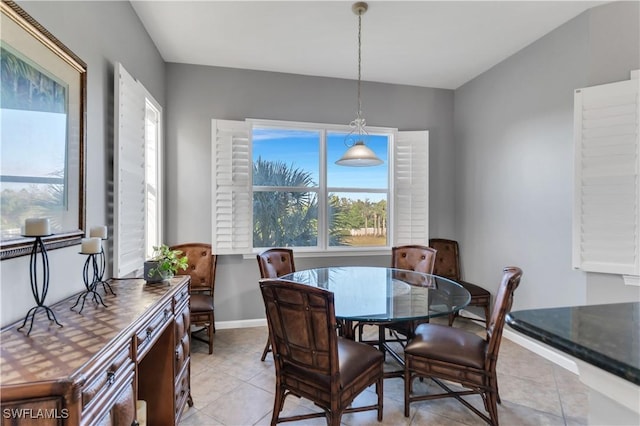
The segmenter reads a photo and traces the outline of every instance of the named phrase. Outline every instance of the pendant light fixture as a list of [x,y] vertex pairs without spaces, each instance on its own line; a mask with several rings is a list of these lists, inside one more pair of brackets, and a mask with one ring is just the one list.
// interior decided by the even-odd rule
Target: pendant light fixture
[[349,147],[345,153],[336,163],[338,165],[358,167],[381,165],[383,162],[370,148],[365,145],[364,136],[368,134],[365,128],[367,122],[362,115],[361,92],[361,25],[362,15],[368,10],[368,4],[364,2],[357,2],[352,5],[352,10],[358,17],[358,69],[357,92],[357,114],[356,119],[349,124],[351,130],[345,139],[345,144]]

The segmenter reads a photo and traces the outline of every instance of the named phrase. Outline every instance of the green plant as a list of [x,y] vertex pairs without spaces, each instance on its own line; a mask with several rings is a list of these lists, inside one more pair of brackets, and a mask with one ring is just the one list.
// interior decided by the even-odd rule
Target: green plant
[[187,256],[180,256],[184,253],[179,250],[171,250],[168,246],[163,244],[163,245],[153,247],[154,251],[151,259],[150,260],[157,263],[157,267],[149,269],[148,276],[151,277],[157,273],[162,276],[173,276],[180,270],[186,270],[188,266],[188,260]]

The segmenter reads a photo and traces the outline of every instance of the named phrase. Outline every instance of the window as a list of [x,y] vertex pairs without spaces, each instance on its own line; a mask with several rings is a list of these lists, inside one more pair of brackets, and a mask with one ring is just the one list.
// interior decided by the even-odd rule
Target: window
[[338,166],[334,163],[346,150],[345,139],[349,131],[347,126],[255,120],[244,122],[212,120],[213,233],[212,240],[217,253],[247,253],[271,247],[294,247],[303,252],[359,251],[388,247],[393,244],[428,243],[428,132],[401,132],[386,128],[368,128],[370,134],[365,143],[385,162],[379,166],[360,168]]
[[330,247],[388,246],[386,228],[389,187],[388,148],[393,133],[369,135],[366,142],[385,163],[377,167],[353,168],[335,165],[335,161],[344,153],[346,133],[320,128],[292,128],[291,124],[283,127],[268,126],[255,122],[252,129],[253,247],[261,249],[271,247],[306,247],[324,250]]
[[114,278],[130,277],[143,268],[144,261],[151,256],[152,247],[162,242],[162,202],[161,198],[162,166],[162,108],[147,91],[142,84],[135,80],[119,63],[116,68],[115,127],[114,170],[114,217],[113,274]]

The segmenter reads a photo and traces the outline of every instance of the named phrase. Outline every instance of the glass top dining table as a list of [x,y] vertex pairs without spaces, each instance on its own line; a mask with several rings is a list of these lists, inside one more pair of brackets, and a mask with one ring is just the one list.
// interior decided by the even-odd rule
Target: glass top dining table
[[363,266],[342,266],[302,270],[281,276],[280,278],[329,290],[334,293],[335,314],[337,319],[344,321],[370,322],[377,323],[419,320],[448,315],[465,307],[470,302],[470,293],[457,283],[442,277],[406,270],[383,267]]

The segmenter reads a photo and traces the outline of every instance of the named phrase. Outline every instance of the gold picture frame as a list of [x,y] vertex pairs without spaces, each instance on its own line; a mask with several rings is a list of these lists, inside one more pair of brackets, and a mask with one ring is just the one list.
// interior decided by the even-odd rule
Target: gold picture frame
[[87,67],[84,62],[13,1],[1,0],[1,32],[0,47],[2,67],[2,89],[0,103],[2,135],[0,165],[0,200],[2,204],[2,222],[0,230],[0,261],[31,253],[33,239],[24,237],[20,226],[27,217],[50,217],[52,235],[42,238],[48,250],[79,244],[84,235],[85,221],[85,179],[86,99]]

